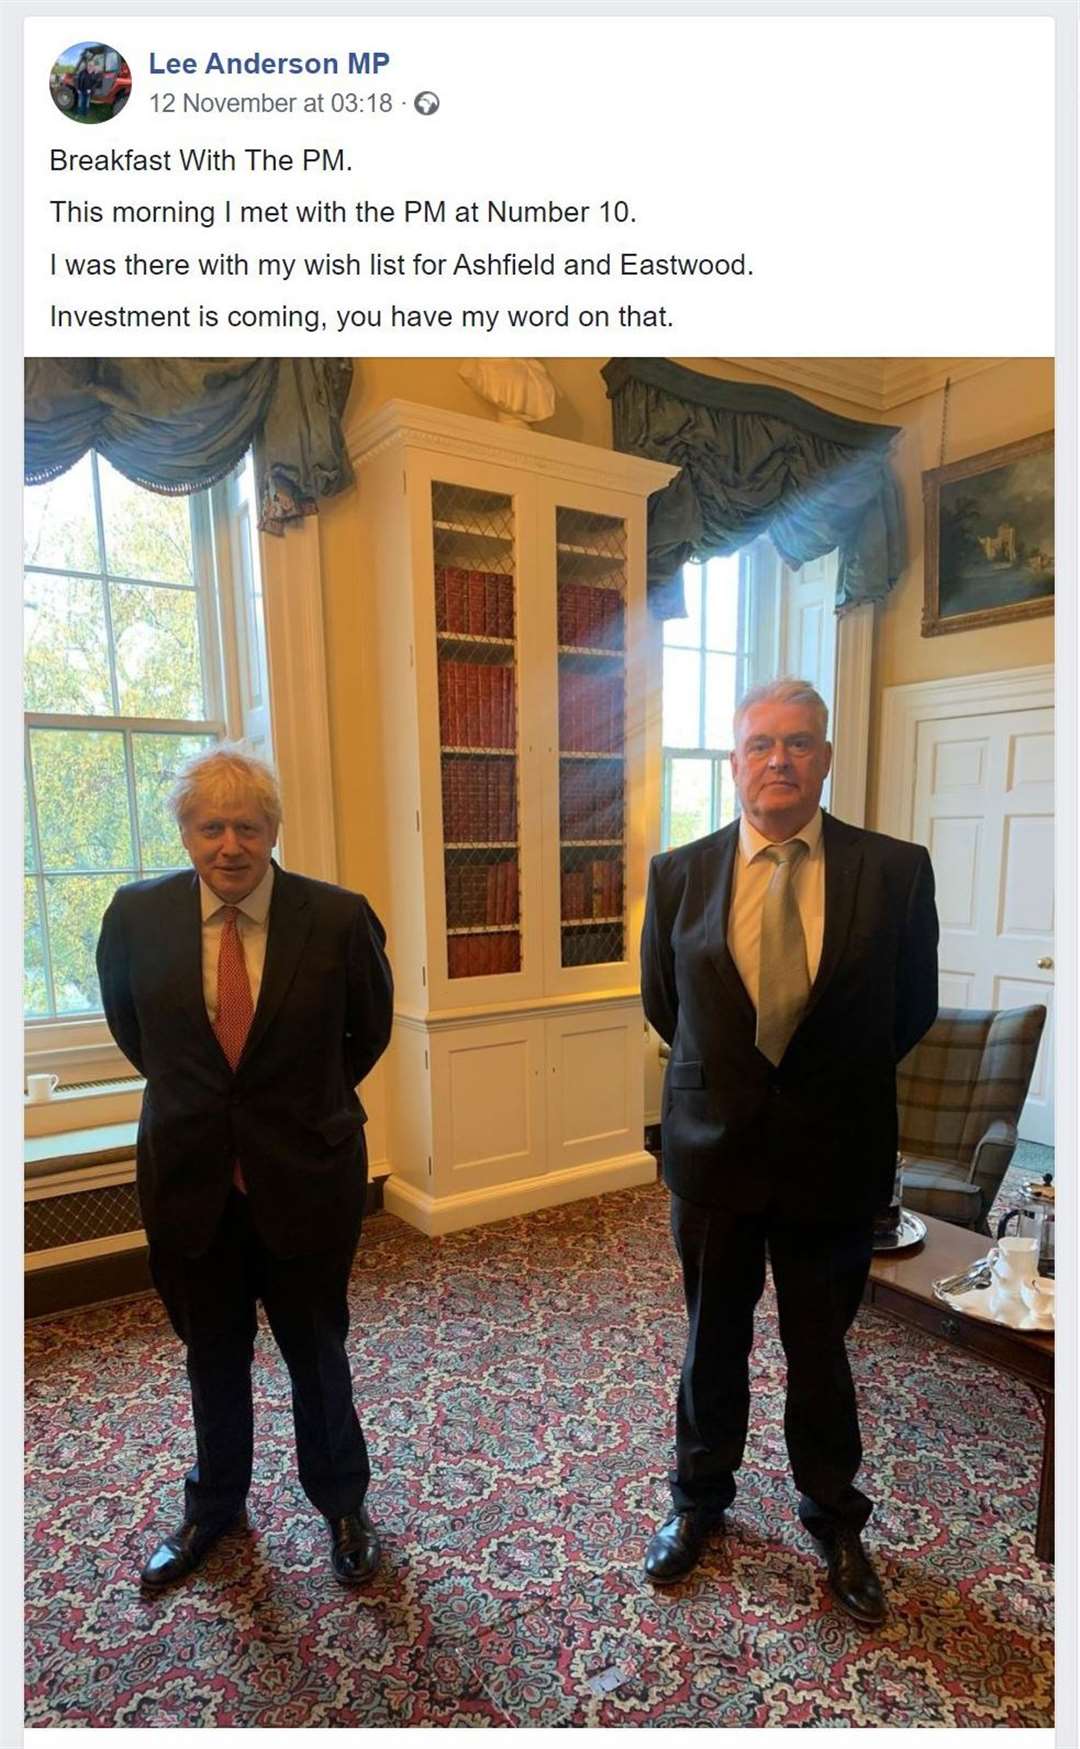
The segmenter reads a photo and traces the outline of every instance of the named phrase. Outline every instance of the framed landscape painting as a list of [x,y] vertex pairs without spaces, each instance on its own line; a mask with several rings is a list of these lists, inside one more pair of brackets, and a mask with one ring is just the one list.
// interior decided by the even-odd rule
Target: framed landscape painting
[[925,570],[922,633],[927,636],[1030,618],[1054,612],[1054,518],[1053,431],[923,473],[925,520]]

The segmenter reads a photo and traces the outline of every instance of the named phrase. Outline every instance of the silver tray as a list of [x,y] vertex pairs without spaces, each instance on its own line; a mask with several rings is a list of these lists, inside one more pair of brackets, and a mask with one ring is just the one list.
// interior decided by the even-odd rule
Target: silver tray
[[887,1236],[874,1238],[872,1249],[875,1254],[896,1252],[908,1249],[925,1240],[927,1231],[924,1221],[917,1214],[902,1208],[899,1226],[895,1232]]
[[968,1316],[984,1319],[1002,1326],[1028,1333],[1053,1334],[1055,1327],[1053,1308],[1043,1316],[1038,1315],[1021,1301],[1019,1305],[991,1310],[989,1305],[990,1295],[989,1290],[970,1290],[962,1294],[944,1294],[935,1283],[934,1294],[937,1299]]

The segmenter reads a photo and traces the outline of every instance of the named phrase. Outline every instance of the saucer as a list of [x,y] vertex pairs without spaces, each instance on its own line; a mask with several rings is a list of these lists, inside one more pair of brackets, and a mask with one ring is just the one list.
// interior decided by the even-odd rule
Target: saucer
[[991,1289],[974,1289],[958,1295],[937,1294],[937,1297],[957,1311],[983,1320],[1028,1333],[1053,1333],[1055,1328],[1053,1312],[1048,1316],[1040,1316],[1026,1307],[1021,1299],[1014,1306],[1015,1316],[1003,1315],[1002,1311],[992,1312],[988,1305]]

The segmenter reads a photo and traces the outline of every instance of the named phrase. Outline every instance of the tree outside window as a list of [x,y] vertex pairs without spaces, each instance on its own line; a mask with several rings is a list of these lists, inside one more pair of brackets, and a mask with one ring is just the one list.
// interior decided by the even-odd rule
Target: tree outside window
[[94,952],[102,913],[118,885],[187,865],[165,798],[178,765],[227,731],[209,493],[172,498],[141,489],[92,453],[56,481],[26,489],[24,521],[25,655],[25,1013],[29,1022],[46,1022],[101,1013]]

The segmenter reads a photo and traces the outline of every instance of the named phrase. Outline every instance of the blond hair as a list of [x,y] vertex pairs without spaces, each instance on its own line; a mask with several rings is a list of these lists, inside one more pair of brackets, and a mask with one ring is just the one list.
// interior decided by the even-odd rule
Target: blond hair
[[174,820],[180,828],[202,800],[235,803],[252,795],[276,837],[282,818],[281,800],[275,774],[269,765],[228,744],[218,744],[188,759],[177,773],[167,799]]
[[809,682],[796,677],[785,676],[758,685],[748,690],[736,706],[733,722],[734,737],[737,743],[740,724],[747,712],[756,705],[770,702],[807,705],[817,716],[822,739],[827,739],[828,727],[828,708],[823,698]]

